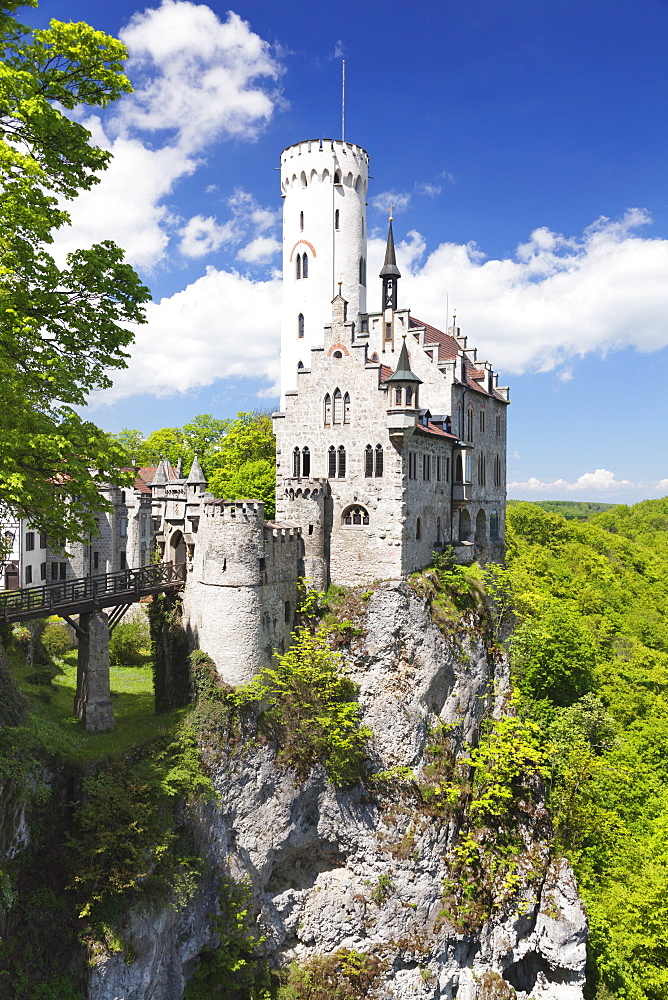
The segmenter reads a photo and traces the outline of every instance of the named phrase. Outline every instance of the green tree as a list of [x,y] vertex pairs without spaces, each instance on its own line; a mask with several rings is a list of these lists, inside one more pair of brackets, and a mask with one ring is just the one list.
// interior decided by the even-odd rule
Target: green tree
[[215,470],[209,481],[208,488],[216,496],[221,496],[226,499],[254,499],[262,501],[265,505],[265,516],[271,520],[275,515],[276,481],[275,463],[267,458],[247,462],[242,465],[228,478],[219,470]]
[[4,428],[0,444],[0,490],[6,507],[57,538],[78,537],[95,526],[93,510],[100,507],[99,484],[127,480],[118,470],[124,459],[123,450],[95,425],[82,419],[73,408],[84,404],[89,391],[111,386],[109,371],[125,367],[132,335],[126,324],[144,321],[143,304],[150,296],[118,247],[108,240],[70,254],[61,268],[47,249],[56,231],[70,222],[64,202],[96,184],[111,155],[90,143],[90,132],[66,114],[81,105],[103,108],[131,88],[121,69],[127,52],[119,41],[82,23],[51,22],[49,28],[29,31],[12,16],[20,6],[36,6],[36,0],[4,3],[0,12],[0,190],[0,406]]

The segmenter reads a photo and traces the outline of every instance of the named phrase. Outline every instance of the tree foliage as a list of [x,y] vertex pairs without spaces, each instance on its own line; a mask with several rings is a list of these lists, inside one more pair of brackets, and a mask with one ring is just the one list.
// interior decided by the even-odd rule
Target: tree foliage
[[588,1000],[665,1000],[668,995],[667,897],[668,839],[668,499],[612,508],[579,525],[527,502],[508,508],[508,576],[520,622],[511,651],[524,714],[537,721],[550,754],[549,798],[558,848],[565,852],[574,866],[590,923],[587,987]]
[[126,324],[143,322],[143,304],[150,296],[116,245],[108,241],[68,254],[63,266],[47,251],[56,231],[70,222],[65,203],[96,184],[111,155],[90,143],[90,132],[66,113],[81,105],[103,108],[131,88],[121,69],[127,52],[121,42],[86,25],[51,21],[49,28],[29,31],[12,16],[21,3],[9,3],[0,12],[0,190],[0,405],[3,415],[3,433],[0,442],[0,488],[5,506],[57,538],[73,538],[94,527],[92,508],[100,507],[99,484],[125,481],[118,471],[123,454],[98,427],[82,419],[73,408],[85,404],[89,391],[111,386],[110,370],[124,368],[132,335]]

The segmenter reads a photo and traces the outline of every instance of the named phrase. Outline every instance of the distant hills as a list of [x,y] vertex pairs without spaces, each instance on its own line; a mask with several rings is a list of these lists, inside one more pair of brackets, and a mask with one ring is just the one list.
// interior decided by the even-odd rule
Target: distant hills
[[573,520],[583,522],[588,520],[595,515],[617,506],[613,504],[581,501],[562,501],[552,500],[536,501],[508,500],[506,505],[510,507],[521,503],[530,502],[548,512],[560,514],[568,520]]

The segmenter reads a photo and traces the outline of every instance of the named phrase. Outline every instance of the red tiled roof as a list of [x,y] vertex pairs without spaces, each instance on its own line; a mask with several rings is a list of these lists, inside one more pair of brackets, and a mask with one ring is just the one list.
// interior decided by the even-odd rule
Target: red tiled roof
[[384,383],[393,373],[393,368],[383,365],[381,365],[380,370],[380,384]]
[[[438,364],[446,361],[456,359],[461,349],[454,337],[410,315],[409,327],[413,329],[419,327],[425,327],[425,342],[438,344]],[[487,389],[476,380],[485,378],[485,369],[476,369],[467,357],[466,362],[466,383],[467,387],[484,395],[489,396]],[[505,398],[495,390],[492,395],[496,399],[506,402]]]
[[456,436],[445,431],[429,421],[426,427],[422,424],[418,422],[416,429],[420,432],[446,438],[454,441],[458,440]]

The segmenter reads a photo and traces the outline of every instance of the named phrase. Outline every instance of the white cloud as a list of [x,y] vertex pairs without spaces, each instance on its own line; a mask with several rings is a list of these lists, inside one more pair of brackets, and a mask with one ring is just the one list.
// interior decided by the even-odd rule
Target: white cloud
[[93,408],[139,393],[164,396],[209,385],[217,379],[227,377],[265,379],[274,385],[278,375],[278,362],[282,284],[277,274],[267,281],[254,281],[234,271],[228,272],[209,267],[204,275],[181,291],[156,303],[148,303],[147,324],[137,327],[129,368],[115,375],[113,388],[93,395],[90,402]]
[[223,224],[218,224],[214,218],[198,215],[191,218],[180,231],[181,239],[179,246],[180,251],[186,256],[194,258],[203,256],[213,251],[218,250],[223,243],[238,240],[239,235],[233,224],[229,221]]
[[426,182],[417,182],[415,186],[415,191],[417,194],[426,196],[431,198],[435,198],[440,194],[442,189],[440,185]]
[[[171,236],[183,225],[166,203],[178,180],[195,172],[210,144],[225,138],[252,141],[278,108],[285,106],[276,86],[283,69],[268,45],[237,15],[230,12],[224,22],[206,5],[179,0],[164,0],[160,7],[150,8],[134,16],[120,35],[131,53],[127,69],[136,91],[120,99],[104,119],[96,116],[82,117],[82,123],[91,131],[95,142],[113,153],[112,164],[95,187],[68,206],[74,224],[57,235],[54,251],[60,258],[68,251],[101,239],[112,239],[124,247],[129,263],[150,270],[165,258]],[[218,229],[209,241],[211,249],[220,246]],[[180,233],[186,254],[194,245]],[[202,250],[207,240],[200,239],[194,248]],[[141,134],[151,132],[151,143]]]
[[371,198],[371,205],[376,209],[387,212],[393,207],[394,212],[400,213],[408,208],[412,195],[408,192],[386,191],[378,194]]
[[552,482],[544,482],[534,477],[524,482],[514,482],[508,483],[508,492],[519,493],[552,493],[565,492],[609,493],[630,488],[642,488],[642,484],[624,480],[617,480],[613,472],[600,468],[591,473],[585,473],[572,482],[562,479],[558,479]]
[[[647,212],[630,208],[621,220],[599,219],[579,237],[564,237],[543,227],[535,230],[528,241],[519,246],[514,259],[488,260],[476,245],[442,244],[426,256],[425,240],[415,231],[397,245],[398,262],[403,275],[399,298],[419,317],[444,327],[446,296],[457,308],[458,322],[470,345],[479,348],[478,358],[489,357],[493,364],[510,373],[563,369],[563,379],[569,379],[573,360],[590,352],[604,353],[629,346],[646,353],[668,346],[668,281],[668,240],[640,236],[633,230],[650,222]],[[385,248],[384,238],[369,243],[369,274],[380,268]]]
[[340,59],[345,57],[345,50],[343,42],[341,39],[338,39],[335,44],[333,55],[333,59]]
[[238,252],[237,257],[245,262],[253,264],[263,263],[269,260],[281,250],[281,245],[278,240],[273,237],[258,236]]

